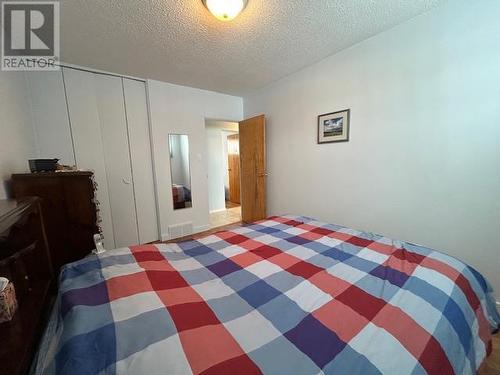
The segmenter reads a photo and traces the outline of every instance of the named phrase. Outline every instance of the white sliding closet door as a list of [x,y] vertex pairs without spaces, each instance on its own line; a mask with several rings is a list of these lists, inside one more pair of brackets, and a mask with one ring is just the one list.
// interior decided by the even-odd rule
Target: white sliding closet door
[[94,74],[78,70],[63,68],[63,72],[66,91],[67,102],[74,144],[74,149],[77,166],[80,168],[90,169],[94,171],[94,178],[98,185],[97,196],[99,203],[101,222],[104,238],[104,244],[107,249],[115,248],[115,242],[108,189],[105,161],[103,151],[104,147],[102,142],[100,121],[95,90]]
[[134,187],[134,180],[132,175],[129,145],[129,137],[126,118],[122,81],[120,77],[99,74],[95,74],[94,79],[97,107],[99,115],[104,156],[111,209],[116,247],[120,247],[139,244]]
[[37,150],[37,156],[41,158],[56,158],[60,159],[60,163],[67,165],[75,165],[75,160],[72,142],[71,132],[66,102],[62,71],[42,71],[38,72],[26,72],[31,98],[34,122],[35,138]]
[[123,83],[126,115],[129,135],[130,150],[132,171],[134,183],[138,227],[139,243],[145,243],[155,241],[159,239],[153,172],[153,168],[150,143],[150,137],[145,83],[135,80],[123,78]]
[[98,201],[105,247],[109,249],[154,241],[159,238],[150,139],[145,82],[70,68],[63,68],[58,72],[28,73],[28,78],[36,123],[35,132],[39,157],[57,157],[67,164],[76,164],[78,168],[93,170],[98,187],[96,197]]

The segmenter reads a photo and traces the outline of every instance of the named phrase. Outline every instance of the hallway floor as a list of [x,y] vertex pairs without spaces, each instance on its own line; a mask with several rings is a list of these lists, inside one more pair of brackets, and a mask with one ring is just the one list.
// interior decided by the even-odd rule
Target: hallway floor
[[229,201],[226,207],[231,206],[231,208],[226,208],[226,210],[210,213],[210,228],[214,228],[230,224],[235,223],[241,222],[241,206],[232,204]]

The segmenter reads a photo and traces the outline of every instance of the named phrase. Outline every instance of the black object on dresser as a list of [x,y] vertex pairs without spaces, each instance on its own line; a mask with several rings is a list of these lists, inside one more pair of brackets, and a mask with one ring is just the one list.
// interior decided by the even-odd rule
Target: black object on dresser
[[12,174],[12,188],[15,197],[37,196],[42,198],[42,210],[44,217],[50,253],[55,272],[58,273],[61,265],[81,259],[90,253],[95,247],[93,235],[100,232],[98,225],[98,213],[97,202],[94,198],[95,185],[92,172],[76,171],[78,172],[45,172],[25,174]]
[[28,373],[35,352],[48,317],[49,310],[55,295],[55,280],[50,259],[39,198],[32,197],[19,200],[0,200],[0,276],[5,277],[13,283],[18,303],[18,309],[14,314],[12,320],[0,323],[0,375],[9,374],[15,375]]

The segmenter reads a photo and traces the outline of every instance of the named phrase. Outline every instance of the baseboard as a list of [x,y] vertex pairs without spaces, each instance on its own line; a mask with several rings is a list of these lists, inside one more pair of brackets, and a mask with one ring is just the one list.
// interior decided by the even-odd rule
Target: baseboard
[[196,233],[202,232],[210,229],[210,225],[209,224],[205,224],[205,225],[198,226],[193,228],[193,234]]
[[[210,225],[208,224],[204,224],[206,225],[196,226],[198,227],[193,227],[193,233],[190,233],[193,234],[194,234],[206,231],[210,229]],[[161,236],[161,241],[166,241],[171,240],[176,238],[171,238],[169,234],[167,233],[162,233]],[[189,236],[190,234],[186,234],[186,236]],[[178,237],[180,238],[184,237],[183,235],[182,237]]]
[[226,211],[226,208],[221,208],[223,209],[218,209],[210,211],[209,212],[210,214],[219,212]]

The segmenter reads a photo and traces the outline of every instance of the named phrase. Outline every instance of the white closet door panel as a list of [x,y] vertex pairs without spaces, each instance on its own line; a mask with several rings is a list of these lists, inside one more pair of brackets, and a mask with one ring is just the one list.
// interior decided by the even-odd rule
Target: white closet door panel
[[62,71],[41,71],[39,72],[26,72],[31,96],[34,123],[35,137],[38,157],[43,158],[58,158],[62,164],[69,165],[75,165],[75,160],[68,114],[63,81]]
[[131,159],[136,201],[139,236],[139,243],[145,243],[155,241],[159,239],[153,171],[147,105],[146,90],[145,83],[134,80],[123,78],[126,114],[129,133]]
[[116,247],[120,247],[139,244],[136,209],[134,193],[134,180],[132,175],[129,146],[129,140],[125,112],[122,78],[108,75],[95,74],[94,79],[99,117],[100,121],[103,149],[106,171]]
[[93,170],[95,180],[98,185],[96,196],[99,202],[101,225],[104,237],[104,246],[109,249],[116,248],[115,244],[110,205],[106,172],[101,135],[99,116],[95,92],[94,77],[92,73],[67,68],[63,68],[64,79],[68,106],[75,151],[76,163],[79,168]]

